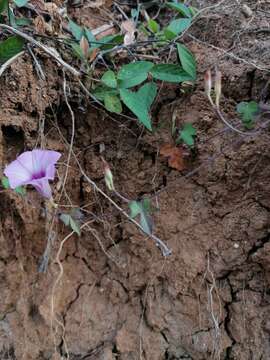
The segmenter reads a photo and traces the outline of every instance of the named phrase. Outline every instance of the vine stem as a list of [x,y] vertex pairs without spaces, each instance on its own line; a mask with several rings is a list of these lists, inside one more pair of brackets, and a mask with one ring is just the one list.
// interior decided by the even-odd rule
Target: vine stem
[[7,31],[19,36],[30,42],[40,48],[53,58],[65,68],[77,77],[81,77],[81,73],[63,60],[56,50],[45,45],[35,39],[29,35],[11,26],[4,24],[0,23],[0,28],[3,28],[7,30]]

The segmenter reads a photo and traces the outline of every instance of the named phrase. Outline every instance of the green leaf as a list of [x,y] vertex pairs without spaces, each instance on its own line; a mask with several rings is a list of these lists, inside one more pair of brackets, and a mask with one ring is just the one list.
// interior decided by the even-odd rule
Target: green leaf
[[18,188],[17,186],[14,190],[16,193],[22,196],[25,196],[26,194],[26,189],[24,187],[20,186]]
[[168,40],[170,41],[174,39],[177,35],[173,32],[169,30],[166,27],[163,31],[164,37],[164,39],[162,38],[161,40]]
[[189,9],[192,17],[196,15],[199,11],[197,8],[190,6]]
[[164,33],[167,39],[170,40],[171,40],[181,33],[190,26],[191,22],[191,19],[187,19],[186,18],[182,19],[177,19],[172,21],[169,25],[164,31]]
[[117,86],[117,80],[115,75],[113,71],[109,70],[105,72],[102,77],[101,80],[104,84],[111,88],[116,88]]
[[72,51],[73,49],[73,54],[77,57],[82,60],[85,58],[82,50],[79,44],[78,44],[74,42],[72,44],[71,42]]
[[153,226],[151,217],[149,213],[149,200],[145,201],[146,199],[142,201],[131,201],[129,204],[130,211],[130,215],[133,219],[134,218],[139,215],[140,217],[140,224],[143,228],[144,232],[150,235],[152,232],[152,228]]
[[134,21],[139,15],[139,13],[138,9],[136,9],[132,8],[131,11],[131,16]]
[[186,145],[190,146],[190,147],[194,145],[194,136],[195,136],[197,131],[196,130],[190,123],[186,123],[183,128],[184,129],[180,132],[180,136],[177,140],[178,143],[178,140],[182,140]]
[[141,205],[140,202],[135,201],[131,201],[128,205],[129,205],[130,211],[130,216],[131,218],[135,218],[138,214],[140,214],[141,209]]
[[137,93],[139,97],[139,99],[140,97],[145,104],[148,111],[150,108],[156,96],[157,92],[157,86],[155,83],[151,82],[144,85],[139,89]]
[[103,50],[107,50],[111,49],[117,45],[119,45],[123,43],[124,39],[124,35],[117,34],[115,35],[111,35],[105,36],[97,41],[100,43],[95,45],[98,45],[95,47],[99,47]]
[[107,187],[110,191],[115,191],[113,179],[113,175],[108,164],[106,163],[105,167],[104,174],[105,183]]
[[80,228],[77,222],[70,216],[70,226],[72,230],[80,236]]
[[62,213],[64,214],[62,214],[60,215],[60,219],[65,225],[70,227],[73,231],[79,235],[80,235],[80,229],[79,225],[76,220],[73,219],[71,215]]
[[252,128],[254,123],[255,117],[259,110],[258,103],[254,101],[249,101],[251,102],[242,102],[237,105],[237,112],[241,115],[241,119],[244,126],[249,129]]
[[17,28],[16,18],[14,14],[13,9],[10,7],[8,7],[8,18],[11,26],[15,28]]
[[70,20],[69,21],[68,25],[71,32],[74,38],[78,41],[80,41],[84,33],[84,29],[75,23],[74,21]]
[[148,75],[147,73],[143,73],[139,74],[134,74],[133,77],[127,78],[125,79],[119,78],[119,74],[118,77],[118,84],[119,88],[130,88],[138,85],[145,81],[147,79]]
[[27,18],[21,18],[14,20],[16,21],[16,25],[19,26],[23,26],[30,25],[32,24],[32,20]]
[[140,24],[138,28],[139,32],[143,33],[145,36],[150,36],[151,34],[152,33],[148,30],[147,29],[143,24]]
[[193,80],[193,78],[183,70],[183,68],[178,65],[174,64],[158,64],[160,65],[155,65],[151,70],[150,72],[155,79],[171,82],[176,83]]
[[96,40],[96,39],[92,32],[90,32],[92,31],[86,28],[84,28],[84,30],[86,37],[88,40],[88,41],[90,44],[91,46],[91,42],[95,42]]
[[[10,187],[9,179],[5,176],[1,178],[1,182],[4,189],[9,189]],[[21,195],[24,196],[26,195],[26,191],[24,187],[20,186],[18,188],[17,186],[14,190],[16,193]]]
[[192,15],[189,9],[190,8],[185,5],[180,3],[166,3],[167,6],[174,10],[178,11],[182,16],[190,18]]
[[118,96],[113,95],[105,94],[104,99],[104,103],[105,107],[108,111],[113,112],[120,114],[122,111],[122,105],[120,100]]
[[142,100],[138,95],[137,93],[126,89],[120,89],[120,95],[121,99],[126,106],[137,116],[139,121],[149,130],[151,131],[152,130],[151,121],[147,108],[143,104]]
[[126,106],[137,116],[139,121],[149,130],[152,131],[151,119],[149,114],[149,110],[154,99],[156,95],[157,89],[156,85],[153,83],[148,83],[141,87],[138,92],[133,92],[129,90],[125,89],[120,89],[120,95],[121,99]]
[[24,40],[21,38],[17,36],[12,36],[7,39],[1,42],[0,43],[0,62],[5,62],[9,59],[14,56],[21,51],[22,51],[24,43]]
[[147,79],[148,73],[150,70],[154,65],[152,62],[144,61],[138,61],[122,66],[122,67],[118,73],[117,78],[119,82],[119,87],[122,88],[129,88],[138,85]]
[[28,1],[29,0],[14,0],[14,4],[15,3],[17,7],[22,7],[26,5]]
[[154,20],[153,19],[149,19],[148,23],[148,27],[153,33],[157,33],[160,29],[160,27],[158,23]]
[[1,178],[1,182],[4,189],[9,189],[10,187],[9,179],[8,178],[4,176],[4,177]]
[[69,226],[70,219],[70,215],[68,214],[61,214],[60,216],[60,220],[67,226]]
[[6,10],[8,9],[8,0],[0,0],[0,14]]
[[196,62],[195,58],[191,52],[183,45],[179,44],[177,44],[177,48],[179,57],[183,68],[185,72],[191,76],[195,81],[196,78]]
[[110,88],[104,85],[98,85],[94,91],[93,90],[93,95],[99,100],[104,101],[105,96],[108,95],[118,95],[118,93],[119,93],[117,89]]

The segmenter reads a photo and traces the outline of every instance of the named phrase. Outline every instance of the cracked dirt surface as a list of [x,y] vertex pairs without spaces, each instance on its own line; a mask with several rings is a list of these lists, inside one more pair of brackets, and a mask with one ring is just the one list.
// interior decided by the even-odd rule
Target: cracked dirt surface
[[[270,191],[269,174],[270,168],[269,131],[265,130],[259,137],[240,137],[227,131],[217,135],[224,128],[212,113],[203,93],[202,73],[193,93],[179,96],[174,88],[170,88],[170,96],[161,98],[162,103],[153,109],[156,123],[163,125],[153,134],[140,134],[136,124],[115,122],[89,106],[85,113],[76,108],[76,130],[74,150],[86,172],[104,189],[102,163],[99,153],[100,144],[105,145],[106,159],[113,168],[115,185],[129,198],[150,194],[159,210],[154,213],[156,232],[173,250],[172,256],[164,260],[152,240],[143,236],[92,190],[76,168],[76,163],[72,162],[66,190],[73,203],[82,207],[86,205],[93,222],[80,238],[73,236],[65,244],[60,258],[63,268],[63,275],[54,294],[55,321],[51,324],[51,300],[53,285],[59,273],[59,266],[52,260],[46,273],[38,273],[38,266],[46,245],[44,205],[36,193],[30,190],[25,201],[9,191],[0,192],[1,217],[0,225],[0,359],[35,360],[58,360],[68,358],[72,360],[174,360],[178,359],[265,360],[270,358],[269,334],[270,330]],[[70,119],[62,97],[61,82],[55,82],[56,73],[51,73],[45,85],[38,82],[29,58],[25,55],[14,64],[0,81],[4,96],[0,95],[0,157],[3,166],[21,151],[34,147],[44,118],[45,127],[42,145],[66,154],[65,146],[54,122],[53,112],[57,115],[58,128],[66,139],[70,138]],[[237,102],[258,96],[266,75],[253,67],[223,56],[218,63],[224,75],[224,95],[221,106],[230,118],[236,118],[234,109]],[[173,112],[178,125],[186,121],[192,122],[198,130],[198,143],[196,153],[187,163],[187,172],[205,164],[193,177],[185,178],[179,172],[169,169],[166,162],[158,156],[159,148],[170,139],[170,120]],[[193,40],[188,44],[197,56],[199,69],[204,70],[217,61],[215,52],[211,53],[202,45]],[[61,224],[56,223],[57,235],[51,255],[54,259],[60,243],[68,232]],[[210,30],[224,25],[224,18],[214,17],[208,23]],[[21,84],[19,89],[8,87],[12,79]],[[59,168],[59,174],[64,172],[65,154]],[[244,17],[240,14],[239,22],[245,22]],[[214,161],[209,162],[210,156],[216,156]],[[31,74],[26,80],[24,73]],[[155,197],[157,190],[163,190]]]

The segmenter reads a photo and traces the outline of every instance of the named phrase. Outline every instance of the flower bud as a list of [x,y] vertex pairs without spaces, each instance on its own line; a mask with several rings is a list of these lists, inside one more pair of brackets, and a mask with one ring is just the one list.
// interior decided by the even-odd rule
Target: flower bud
[[211,77],[211,71],[212,70],[208,69],[205,74],[204,77],[205,92],[210,101],[212,102],[211,97],[212,80]]
[[108,163],[104,160],[103,159],[104,167],[104,177],[107,188],[111,191],[113,191],[115,190],[113,180],[113,176]]
[[217,108],[219,108],[220,99],[221,95],[221,90],[222,86],[221,85],[222,75],[221,71],[217,70],[216,69],[215,80],[215,88],[216,104]]
[[81,40],[80,41],[80,47],[85,58],[87,58],[89,54],[89,45],[88,41],[85,36],[82,36]]

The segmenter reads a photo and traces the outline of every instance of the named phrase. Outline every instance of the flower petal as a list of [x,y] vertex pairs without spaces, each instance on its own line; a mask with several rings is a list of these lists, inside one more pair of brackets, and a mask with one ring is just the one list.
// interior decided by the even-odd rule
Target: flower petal
[[8,177],[11,188],[15,188],[19,186],[29,184],[33,185],[40,194],[45,197],[50,198],[52,194],[50,186],[48,181],[49,179],[53,180],[55,175],[55,164],[61,156],[61,154],[55,151],[47,150],[36,149],[31,151],[27,151],[23,153],[14,161],[5,168],[4,174]]
[[17,158],[17,160],[21,165],[24,168],[32,174],[33,174],[40,169],[40,163],[33,161],[33,151],[27,151],[23,153]]
[[50,187],[49,182],[47,178],[42,178],[40,179],[36,179],[29,182],[27,183],[33,186],[43,197],[50,199],[52,196],[52,192]]
[[36,174],[42,171],[45,173],[47,178],[53,179],[55,173],[54,166],[61,156],[62,155],[58,152],[49,150],[46,150],[36,149],[32,151],[33,161],[37,170]]
[[16,160],[12,162],[7,166],[6,167],[4,171],[5,176],[7,176],[9,180],[10,186],[13,189],[17,187],[25,184],[29,181],[31,180],[32,175],[31,171],[24,166],[20,161]]
[[55,170],[56,172],[55,165],[49,165],[46,170],[46,173],[45,174],[47,179],[53,180],[55,176]]

